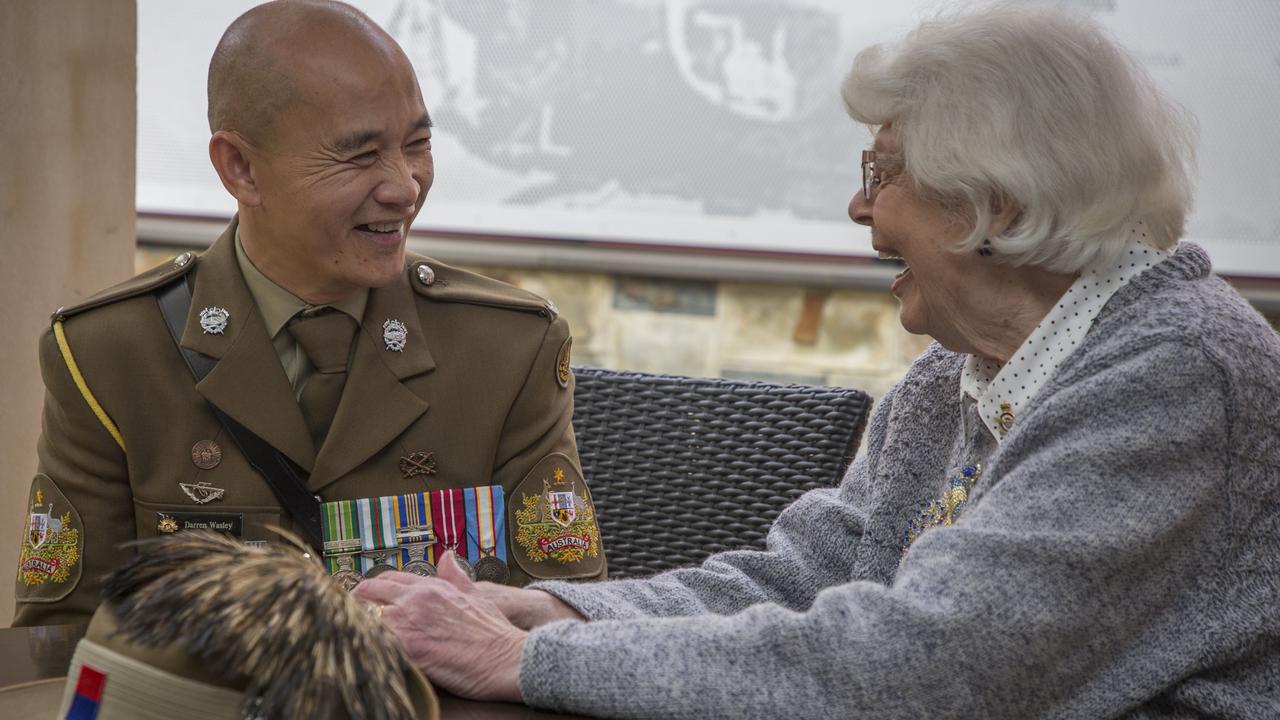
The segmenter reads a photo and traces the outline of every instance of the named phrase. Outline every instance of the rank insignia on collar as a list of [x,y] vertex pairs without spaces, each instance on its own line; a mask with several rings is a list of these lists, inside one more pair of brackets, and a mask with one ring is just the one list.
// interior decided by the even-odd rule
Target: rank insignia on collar
[[399,467],[403,477],[407,479],[422,475],[431,476],[436,474],[436,461],[432,452],[417,451],[408,456],[400,458]]
[[207,307],[200,311],[200,322],[202,330],[205,334],[223,335],[229,321],[229,313],[226,309],[218,307]]
[[402,352],[406,346],[408,331],[407,326],[402,322],[397,319],[387,319],[383,325],[383,339],[387,350],[397,352]]
[[205,504],[217,500],[221,500],[225,494],[225,489],[211,486],[208,482],[202,481],[193,484],[185,483],[179,483],[181,489],[191,500],[198,504]]

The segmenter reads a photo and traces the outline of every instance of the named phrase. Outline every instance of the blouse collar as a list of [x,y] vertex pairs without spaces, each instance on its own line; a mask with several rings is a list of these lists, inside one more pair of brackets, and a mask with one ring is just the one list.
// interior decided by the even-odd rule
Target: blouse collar
[[997,441],[1002,440],[1039,390],[1084,338],[1101,310],[1114,293],[1135,276],[1168,258],[1168,254],[1147,243],[1145,224],[1139,222],[1132,224],[1120,255],[1114,260],[1096,262],[1086,268],[1003,367],[992,361],[973,355],[967,357],[960,379],[960,391],[974,400],[983,423]]

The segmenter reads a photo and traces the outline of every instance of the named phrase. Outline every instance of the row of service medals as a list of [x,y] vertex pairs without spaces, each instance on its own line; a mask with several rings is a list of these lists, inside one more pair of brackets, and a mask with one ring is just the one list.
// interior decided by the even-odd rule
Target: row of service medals
[[[426,560],[426,549],[438,542],[430,525],[399,527],[396,532],[397,542],[396,547],[362,550],[360,539],[325,541],[324,556],[335,559],[339,569],[332,574],[332,579],[348,592],[365,579],[369,579],[388,571],[397,570],[425,577],[437,576],[437,567]],[[458,540],[444,547],[454,553],[455,561],[472,581],[486,581],[505,585],[510,579],[510,572],[506,563],[497,557],[495,547],[484,547],[480,549],[482,556],[474,565],[458,552]],[[356,558],[371,558],[374,565],[362,573],[356,569]],[[402,567],[397,568],[393,560],[404,549],[410,558]]]

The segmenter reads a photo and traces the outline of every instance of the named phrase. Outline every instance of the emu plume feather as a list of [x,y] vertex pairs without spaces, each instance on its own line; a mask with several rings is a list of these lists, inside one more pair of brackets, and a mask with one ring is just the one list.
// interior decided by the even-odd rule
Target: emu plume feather
[[404,673],[409,665],[386,626],[368,613],[366,606],[333,583],[318,562],[303,554],[309,551],[299,540],[282,532],[287,542],[258,548],[212,532],[184,532],[138,543],[141,552],[106,580],[102,597],[118,616],[120,632],[129,640],[150,647],[176,645],[203,662],[209,670],[246,689],[242,715],[259,718],[326,718],[343,709],[349,717],[400,720],[414,717]]

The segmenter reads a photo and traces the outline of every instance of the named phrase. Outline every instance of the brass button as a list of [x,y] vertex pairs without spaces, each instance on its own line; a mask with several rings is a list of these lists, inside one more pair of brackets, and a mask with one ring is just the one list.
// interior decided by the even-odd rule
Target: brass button
[[426,286],[432,286],[436,278],[435,272],[428,264],[420,264],[417,269],[417,275],[420,282]]

